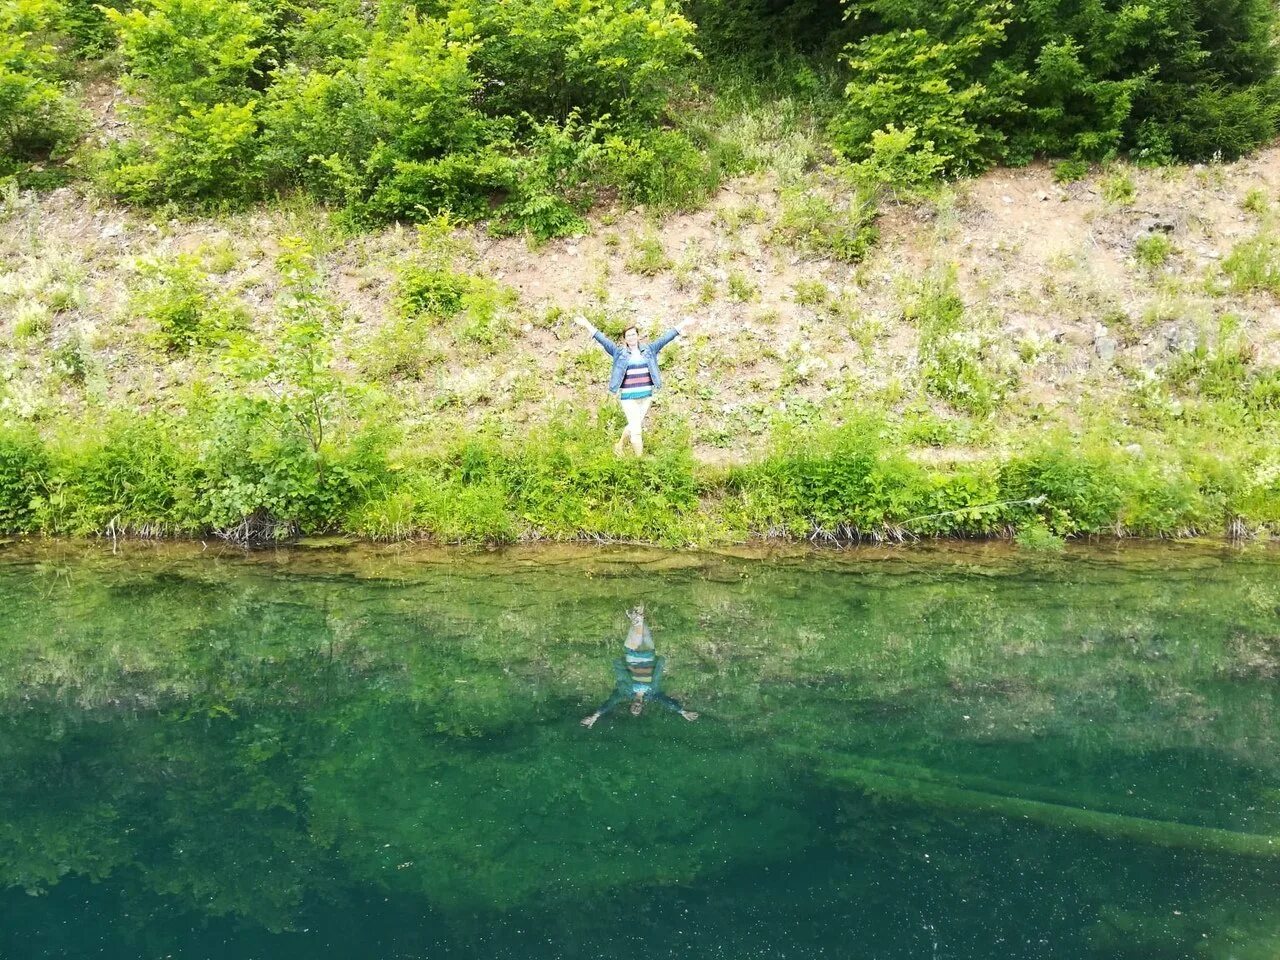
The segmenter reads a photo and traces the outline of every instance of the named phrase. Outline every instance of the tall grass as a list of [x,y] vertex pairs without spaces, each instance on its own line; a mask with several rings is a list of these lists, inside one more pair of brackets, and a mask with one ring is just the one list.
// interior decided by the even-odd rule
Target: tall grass
[[493,430],[409,442],[373,415],[336,426],[318,449],[283,431],[261,405],[221,403],[183,415],[108,416],[83,432],[64,427],[41,440],[28,432],[0,431],[0,532],[80,535],[223,536],[246,541],[340,531],[377,539],[417,538],[441,542],[508,542],[533,539],[639,541],[671,546],[700,545],[762,537],[833,541],[1008,536],[1024,530],[1031,539],[1097,535],[1177,536],[1280,532],[1280,449],[1247,432],[1210,441],[1195,425],[1139,452],[1108,439],[1060,433],[1020,446],[1015,454],[959,463],[922,463],[908,456],[907,425],[874,416],[855,416],[838,425],[777,428],[770,451],[756,461],[725,469],[698,465],[683,426],[659,430],[645,459],[615,456],[616,415],[567,414],[522,436]]

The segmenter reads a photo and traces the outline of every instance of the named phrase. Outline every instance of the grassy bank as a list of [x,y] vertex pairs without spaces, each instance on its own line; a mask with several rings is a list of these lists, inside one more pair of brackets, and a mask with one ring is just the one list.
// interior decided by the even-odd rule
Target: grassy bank
[[642,541],[668,545],[706,545],[762,537],[836,540],[1014,536],[1030,547],[1054,547],[1063,536],[1270,536],[1280,532],[1280,494],[1275,437],[1210,435],[1193,427],[1121,445],[1114,436],[1081,436],[1052,431],[1012,439],[1008,450],[963,462],[930,463],[908,455],[910,436],[920,424],[854,412],[839,426],[779,429],[768,454],[730,468],[699,464],[690,456],[687,433],[676,425],[661,432],[651,453],[642,460],[615,457],[610,446],[618,424],[611,407],[598,417],[579,412],[520,437],[497,430],[461,437],[409,438],[373,411],[317,441],[263,405],[213,402],[197,412],[109,416],[88,430],[67,428],[42,440],[14,429],[0,433],[0,526],[7,532],[65,535],[218,536],[251,542],[338,531],[376,539],[426,539],[444,542],[596,539]]
[[[1276,152],[1228,167],[1157,172],[1115,167],[1049,193],[1047,168],[993,176],[895,208],[865,260],[849,265],[821,244],[843,236],[839,192],[802,197],[767,180],[733,187],[708,211],[662,219],[615,210],[592,224],[592,234],[531,249],[437,220],[422,230],[350,235],[313,207],[285,208],[217,220],[147,221],[112,206],[81,208],[75,194],[12,196],[0,234],[0,317],[13,349],[0,359],[0,532],[63,535],[219,536],[248,542],[338,531],[378,539],[473,541],[608,539],[700,545],[767,537],[844,540],[1009,536],[1048,548],[1073,535],[1272,536],[1280,529],[1280,372],[1277,362]],[[699,331],[663,353],[667,376],[645,460],[613,456],[621,415],[602,387],[604,356],[568,322],[580,310],[616,333],[639,314],[700,317]],[[1126,182],[1131,201],[1107,199]]]

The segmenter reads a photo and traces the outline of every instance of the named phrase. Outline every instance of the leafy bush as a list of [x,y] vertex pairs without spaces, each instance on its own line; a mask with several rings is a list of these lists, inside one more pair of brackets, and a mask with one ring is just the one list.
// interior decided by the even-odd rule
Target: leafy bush
[[648,206],[659,212],[692,209],[702,202],[717,187],[720,177],[713,152],[699,148],[684,132],[662,129],[616,134],[605,138],[601,160],[603,182],[616,188],[624,201]]
[[1139,263],[1149,268],[1157,268],[1163,265],[1175,251],[1174,243],[1166,235],[1157,233],[1141,237],[1135,244],[1135,256]]
[[1048,553],[1057,553],[1062,551],[1065,545],[1065,539],[1051,531],[1043,521],[1037,520],[1019,528],[1015,535],[1015,541],[1020,548],[1035,552]]
[[0,4],[0,177],[23,169],[32,162],[46,159],[69,147],[78,133],[81,124],[80,115],[67,94],[66,84],[59,68],[59,56],[56,44],[59,8],[53,0],[3,0]]
[[453,17],[469,17],[480,41],[475,56],[477,72],[486,79],[481,102],[489,115],[565,120],[576,110],[587,120],[613,118],[656,119],[680,70],[696,55],[692,42],[695,25],[662,0],[586,0],[569,4],[555,0],[525,0],[519,4],[497,0],[461,0],[453,5]]
[[44,492],[50,464],[48,454],[39,440],[30,431],[0,426],[0,533],[22,533],[37,529],[37,509],[40,497]]
[[[450,321],[449,326],[457,342],[493,347],[499,337],[508,331],[509,309],[518,300],[514,292],[502,287],[491,279],[454,272],[435,258],[428,258],[427,262],[412,262],[401,268],[397,282],[396,307],[402,322],[417,322],[416,327],[425,333],[428,326]],[[400,331],[409,329],[402,325]]]
[[255,81],[261,78],[267,20],[250,5],[240,0],[219,3],[212,0],[148,0],[126,12],[106,11],[120,35],[121,53],[128,70],[126,77],[127,88],[145,98],[144,117],[149,120],[170,119],[181,114],[194,105],[209,107],[222,103],[243,105],[255,97]]
[[1054,445],[1013,458],[1000,472],[1000,490],[1005,499],[1029,501],[1044,498],[1038,505],[1023,508],[1029,517],[1038,517],[1055,534],[1100,533],[1117,527],[1124,499],[1121,479],[1111,458],[1094,454],[1080,454],[1071,448],[1076,445],[1064,440],[1061,446]]
[[100,175],[109,189],[133,201],[150,202],[172,199],[239,199],[253,192],[258,182],[258,88],[264,71],[266,20],[243,0],[148,0],[147,4],[124,13],[109,9],[105,12],[120,34],[122,56],[126,65],[125,86],[141,103],[129,112],[139,134],[135,140],[109,149]]
[[853,161],[866,160],[873,147],[873,134],[896,125],[918,135],[917,148],[948,174],[980,171],[1005,154],[1006,135],[1000,125],[1020,111],[1024,76],[994,56],[1004,42],[1010,4],[996,0],[945,0],[908,4],[888,0],[849,4],[860,13],[863,8],[876,17],[881,28],[846,48],[844,58],[852,75],[845,91],[845,107],[830,129],[837,148]]
[[428,316],[395,317],[383,324],[371,337],[359,359],[361,368],[367,377],[377,383],[398,380],[420,380],[428,369],[444,359],[444,352],[434,341],[436,318]]
[[872,132],[870,146],[864,158],[852,167],[850,173],[854,182],[893,192],[909,198],[931,185],[946,167],[946,158],[937,154],[932,141],[920,141],[916,127],[910,126],[900,129],[890,122],[886,127]]
[[489,127],[471,103],[477,85],[468,63],[474,47],[453,34],[444,22],[407,13],[401,22],[373,31],[366,48],[353,58],[335,60],[322,67],[287,66],[276,72],[262,110],[263,138],[262,163],[269,183],[279,186],[302,184],[324,200],[346,205],[371,217],[419,219],[445,209],[472,216],[485,211],[489,193],[509,183],[509,165],[486,148]]
[[852,74],[842,111],[831,127],[836,147],[853,160],[863,160],[871,148],[873,133],[892,124],[915,127],[921,139],[912,152],[934,153],[948,174],[977,171],[999,161],[1024,162],[1038,153],[1102,161],[1123,151],[1144,162],[1233,158],[1274,136],[1280,116],[1280,86],[1276,78],[1276,51],[1271,42],[1278,14],[1268,0],[1237,0],[1219,5],[1157,0],[1143,4],[1081,4],[1068,0],[1018,4],[997,0],[929,0],[925,4],[890,0],[845,0],[864,33],[844,50]]
[[56,458],[49,484],[50,493],[38,503],[42,528],[52,532],[76,535],[98,535],[106,533],[145,535],[167,535],[197,532],[200,527],[195,498],[193,460],[182,422],[163,414],[114,413],[95,425],[92,430],[61,438],[55,447]]
[[330,343],[337,320],[337,309],[325,298],[312,252],[302,240],[291,238],[276,263],[284,284],[278,307],[280,342],[270,353],[246,345],[238,358],[241,382],[231,382],[206,402],[199,415],[206,427],[202,433],[200,507],[203,523],[223,536],[237,540],[269,539],[336,528],[368,491],[386,479],[388,438],[377,417],[367,410],[364,427],[350,429],[359,395],[335,367]]
[[401,317],[410,318],[425,316],[440,319],[452,318],[463,309],[465,296],[471,286],[471,278],[434,263],[409,263],[402,267],[398,273],[396,285],[396,310]]
[[1061,160],[1054,165],[1053,174],[1055,182],[1062,184],[1068,184],[1082,180],[1089,175],[1089,165],[1087,161],[1076,159]]
[[1136,186],[1131,174],[1125,169],[1115,169],[1104,178],[1101,183],[1102,197],[1109,203],[1120,205],[1132,204],[1136,196]]
[[518,174],[507,202],[502,207],[499,228],[502,232],[526,232],[539,241],[585,231],[586,223],[582,216],[596,199],[603,162],[605,126],[601,121],[584,122],[576,110],[563,121],[532,122],[526,153],[518,161]]
[[738,470],[729,478],[729,487],[743,498],[743,511],[752,530],[763,534],[780,533],[798,537],[813,536],[844,539],[883,535],[888,528],[921,512],[919,492],[922,471],[882,438],[884,425],[874,418],[862,417],[838,427],[809,432],[798,437],[785,432],[775,439],[775,449],[761,462]]
[[89,372],[89,352],[81,336],[73,336],[66,339],[50,352],[50,366],[56,376],[74,385],[83,385]]
[[845,24],[840,4],[811,0],[780,2],[774,0],[688,0],[683,7],[697,26],[698,47],[711,58],[749,69],[752,75],[765,74],[789,57],[817,52],[827,53],[844,43],[850,28]]
[[650,277],[656,276],[671,267],[671,262],[664,249],[660,238],[655,235],[648,235],[636,241],[625,263],[626,268],[631,272]]
[[58,20],[60,28],[68,37],[70,49],[85,59],[101,57],[109,53],[115,44],[114,30],[105,13],[105,9],[121,10],[126,4],[126,0],[109,0],[101,4],[86,0],[64,0],[60,5]]
[[[127,88],[142,105],[132,112],[136,136],[105,151],[100,176],[109,189],[132,200],[238,200],[299,187],[346,210],[355,221],[424,220],[443,210],[466,219],[481,219],[510,199],[508,223],[542,237],[566,233],[601,186],[618,189],[626,199],[671,209],[697,201],[713,186],[719,172],[682,133],[656,127],[676,75],[693,56],[692,24],[658,0],[593,0],[579,5],[547,0],[518,4],[489,0],[457,0],[428,6],[426,12],[334,2],[289,8],[202,0],[147,0],[130,12],[106,11],[121,38]],[[584,185],[583,169],[570,170],[569,183],[556,183],[568,169],[553,128],[562,124],[574,140],[585,117],[594,186],[575,198],[558,189]]]

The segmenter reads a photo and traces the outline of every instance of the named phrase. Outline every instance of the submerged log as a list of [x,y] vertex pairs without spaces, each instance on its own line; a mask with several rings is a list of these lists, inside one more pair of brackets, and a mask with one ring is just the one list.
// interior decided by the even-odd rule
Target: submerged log
[[1154,802],[1141,797],[1087,794],[1065,788],[1030,782],[1016,782],[981,775],[965,774],[891,760],[845,754],[843,758],[863,769],[905,779],[940,783],[998,795],[1040,801],[1063,806],[1130,815],[1146,819],[1185,822],[1186,810]]
[[[1057,829],[1086,831],[1110,838],[1131,840],[1151,845],[1220,854],[1280,859],[1280,837],[1088,809],[1084,807],[1009,795],[938,781],[951,776],[926,770],[915,776],[904,775],[904,769],[921,769],[882,761],[843,758],[828,765],[823,771],[830,779],[855,786],[870,794],[926,806],[999,815],[1009,819],[1026,819]],[[897,766],[896,774],[886,771]]]

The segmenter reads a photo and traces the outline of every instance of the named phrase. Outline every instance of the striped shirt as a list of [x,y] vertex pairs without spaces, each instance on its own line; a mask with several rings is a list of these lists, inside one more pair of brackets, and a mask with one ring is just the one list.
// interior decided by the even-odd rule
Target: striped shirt
[[646,649],[625,651],[624,660],[626,669],[632,683],[632,692],[645,694],[651,690],[654,677],[656,662],[656,655],[652,647]]
[[653,381],[647,360],[641,354],[633,352],[629,358],[628,364],[621,388],[620,399],[643,399],[653,395]]

